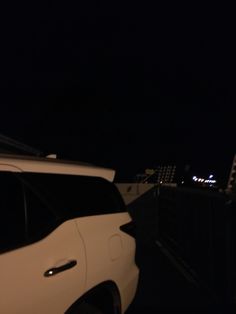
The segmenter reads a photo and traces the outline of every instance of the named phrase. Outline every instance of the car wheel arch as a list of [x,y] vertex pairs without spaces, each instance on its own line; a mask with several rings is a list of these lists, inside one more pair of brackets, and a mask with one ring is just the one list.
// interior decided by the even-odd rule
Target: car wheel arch
[[[105,281],[87,291],[85,294],[80,297],[69,307],[65,313],[66,314],[71,314],[76,313],[76,309],[81,305],[81,303],[85,302],[92,305],[96,307],[100,310],[105,314],[121,314],[121,299],[118,287],[117,286],[113,281]],[[106,302],[102,302],[105,298]]]

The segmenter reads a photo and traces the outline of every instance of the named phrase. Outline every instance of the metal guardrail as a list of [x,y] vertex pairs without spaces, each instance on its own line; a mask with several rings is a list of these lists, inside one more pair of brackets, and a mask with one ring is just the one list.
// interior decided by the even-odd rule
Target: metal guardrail
[[174,188],[161,187],[159,191],[158,204],[158,214],[157,239],[163,243],[168,247],[188,265],[193,269],[198,279],[202,283],[218,298],[222,299],[222,302],[233,303],[236,295],[236,227],[236,203],[228,198],[227,196],[216,192],[196,190],[185,188]]
[[137,226],[137,240],[143,243],[144,245],[155,241],[168,250],[191,276],[218,302],[226,304],[236,303],[236,204],[236,200],[231,199],[228,195],[210,190],[204,190],[182,187],[177,188],[162,186],[156,186],[127,206]]

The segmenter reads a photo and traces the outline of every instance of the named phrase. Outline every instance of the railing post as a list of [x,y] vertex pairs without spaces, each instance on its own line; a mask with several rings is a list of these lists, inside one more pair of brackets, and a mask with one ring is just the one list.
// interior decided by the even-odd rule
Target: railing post
[[155,241],[158,240],[159,232],[159,204],[160,190],[160,186],[156,185],[155,184],[154,191],[155,208]]
[[225,301],[227,306],[229,306],[233,305],[233,292],[234,294],[233,287],[234,286],[233,279],[234,276],[233,271],[233,251],[234,247],[233,226],[233,221],[232,221],[234,217],[232,209],[232,201],[230,200],[226,203],[225,207],[226,213],[226,227],[225,225],[226,230],[225,235],[226,233],[225,240],[225,246],[226,257],[225,255],[226,261],[225,265],[226,267],[225,273],[226,275],[226,290]]

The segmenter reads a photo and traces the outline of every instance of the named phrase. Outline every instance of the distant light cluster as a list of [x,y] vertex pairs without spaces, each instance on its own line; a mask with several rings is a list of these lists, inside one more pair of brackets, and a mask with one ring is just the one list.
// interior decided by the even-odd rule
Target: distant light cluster
[[213,178],[213,175],[210,175],[208,179],[200,178],[199,178],[196,176],[194,176],[192,177],[193,181],[201,183],[211,184],[215,184],[217,181],[211,178]]

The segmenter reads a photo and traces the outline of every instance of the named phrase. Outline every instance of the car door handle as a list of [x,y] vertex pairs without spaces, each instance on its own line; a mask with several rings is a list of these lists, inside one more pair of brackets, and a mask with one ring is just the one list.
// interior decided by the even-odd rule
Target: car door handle
[[76,260],[72,260],[70,261],[65,264],[61,266],[52,268],[46,271],[44,274],[45,277],[50,277],[55,275],[59,273],[67,270],[76,266],[77,265],[77,261]]

